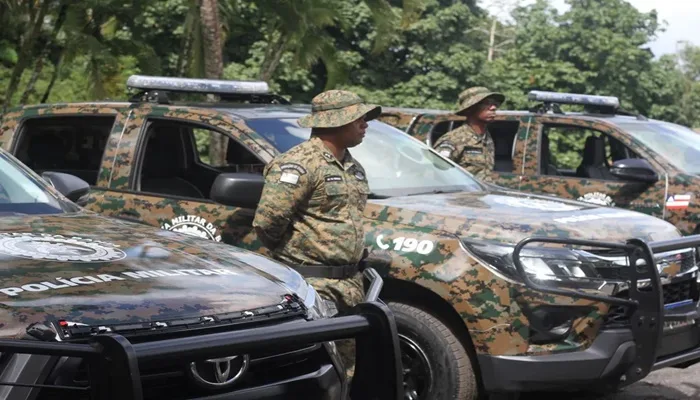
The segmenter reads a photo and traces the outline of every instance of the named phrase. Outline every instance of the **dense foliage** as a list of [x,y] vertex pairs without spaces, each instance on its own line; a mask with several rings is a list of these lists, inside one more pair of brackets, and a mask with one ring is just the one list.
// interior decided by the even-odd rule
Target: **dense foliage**
[[[700,48],[689,45],[681,46],[677,54],[655,58],[647,45],[661,30],[656,13],[642,13],[623,0],[566,0],[569,9],[561,14],[544,0],[511,10],[511,22],[503,24],[478,6],[476,0],[219,0],[214,14],[209,8],[207,20],[200,9],[216,4],[216,0],[140,0],[134,3],[115,0],[0,0],[0,100],[4,105],[127,98],[125,79],[135,73],[201,77],[221,75],[230,79],[265,79],[273,89],[297,102],[308,102],[316,93],[328,88],[349,88],[382,105],[453,109],[459,91],[473,85],[483,85],[506,92],[509,107],[522,108],[528,105],[524,94],[533,89],[612,95],[619,96],[627,110],[700,128]],[[222,69],[212,63],[211,46],[221,47]],[[212,29],[211,18],[221,22]]]

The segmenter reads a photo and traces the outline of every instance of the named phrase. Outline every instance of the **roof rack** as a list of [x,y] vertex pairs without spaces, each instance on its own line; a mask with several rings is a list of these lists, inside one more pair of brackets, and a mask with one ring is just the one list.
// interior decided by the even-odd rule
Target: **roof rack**
[[640,114],[627,111],[620,108],[620,102],[618,97],[612,96],[589,95],[559,92],[541,91],[529,91],[527,100],[543,102],[529,109],[531,112],[544,113],[551,111],[557,114],[564,114],[560,106],[561,104],[580,105],[584,107],[585,112],[594,114],[621,115],[635,116],[638,120],[646,120],[647,118]]
[[277,94],[270,93],[268,84],[263,81],[249,81],[227,80],[204,79],[139,75],[131,75],[127,81],[127,88],[140,91],[129,99],[133,102],[145,102],[161,104],[172,104],[167,93],[213,94],[219,96],[222,102],[276,103],[281,104],[290,104],[290,102]]

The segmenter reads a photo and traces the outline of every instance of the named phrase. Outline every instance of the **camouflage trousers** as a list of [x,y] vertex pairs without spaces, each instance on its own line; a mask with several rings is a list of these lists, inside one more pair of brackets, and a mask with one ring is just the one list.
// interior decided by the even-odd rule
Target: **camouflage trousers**
[[[364,297],[363,279],[361,273],[357,273],[354,277],[344,279],[306,278],[306,281],[313,286],[321,298],[331,301],[335,304],[338,310],[338,315],[348,314],[353,307],[363,301]],[[354,375],[355,361],[355,339],[340,340],[335,342],[340,356],[346,369],[346,376],[349,383]]]

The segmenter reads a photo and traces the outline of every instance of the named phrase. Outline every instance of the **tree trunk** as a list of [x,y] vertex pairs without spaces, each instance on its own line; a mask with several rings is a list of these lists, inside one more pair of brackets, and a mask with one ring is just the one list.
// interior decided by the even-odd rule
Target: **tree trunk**
[[40,33],[44,18],[48,10],[49,0],[45,0],[41,3],[39,11],[36,15],[36,17],[32,22],[32,28],[21,47],[17,63],[14,68],[7,88],[3,110],[5,110],[11,103],[12,98],[18,87],[21,77],[31,58],[33,48],[37,38]]
[[63,52],[62,50],[55,63],[54,64],[54,70],[49,84],[40,102],[41,103],[46,103],[59,74],[59,73],[63,58]]
[[492,22],[492,25],[490,30],[489,47],[487,60],[489,62],[493,61],[494,52],[495,44],[495,36],[497,24],[495,17]]
[[30,95],[34,92],[34,87],[40,75],[44,65],[44,55],[42,54],[36,61],[32,74],[26,88],[21,97],[19,101],[19,105],[23,105],[27,104],[28,99]]
[[44,46],[39,56],[36,61],[32,75],[25,90],[20,99],[20,104],[26,104],[30,96],[34,91],[34,87],[43,69],[45,59],[48,58],[50,50],[58,35],[66,18],[68,5],[66,4],[62,4],[56,21],[52,30],[51,35],[44,45]]
[[281,60],[282,56],[286,50],[289,40],[287,36],[281,35],[270,47],[266,53],[265,58],[261,64],[259,78],[262,81],[269,82],[272,78]]
[[[205,77],[209,79],[221,79],[223,75],[223,49],[221,27],[218,11],[218,0],[200,0],[200,14],[202,34],[204,46],[204,55]],[[210,139],[209,153],[210,161],[214,166],[224,165],[226,161],[226,154],[227,142],[226,137],[216,132],[212,132]],[[215,101],[214,96],[209,96],[208,101]]]

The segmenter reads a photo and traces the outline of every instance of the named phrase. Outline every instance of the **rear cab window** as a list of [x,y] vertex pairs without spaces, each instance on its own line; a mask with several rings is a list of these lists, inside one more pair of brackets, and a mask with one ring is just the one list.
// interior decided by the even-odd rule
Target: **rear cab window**
[[104,151],[113,125],[115,120],[115,116],[86,116],[56,116],[31,118],[24,121],[20,127],[13,148],[15,157],[39,174],[45,171],[53,171],[71,174],[79,177],[91,185],[96,184]]

